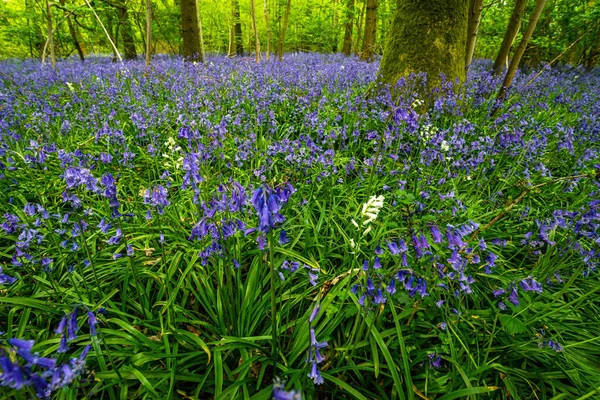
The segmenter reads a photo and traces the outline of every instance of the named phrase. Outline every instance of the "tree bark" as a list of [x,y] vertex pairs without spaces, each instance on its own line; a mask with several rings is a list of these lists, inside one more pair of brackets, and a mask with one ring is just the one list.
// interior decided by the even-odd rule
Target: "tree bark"
[[332,53],[337,53],[338,51],[338,47],[339,43],[338,36],[339,31],[338,28],[338,19],[337,4],[338,0],[333,0],[333,7],[332,24],[333,38],[333,42],[331,48]]
[[56,69],[56,59],[54,42],[53,37],[53,26],[52,21],[51,6],[49,0],[46,0],[46,14],[47,26],[48,42],[50,49],[50,53],[51,63],[52,69]]
[[118,22],[120,27],[121,35],[123,43],[123,47],[125,59],[132,60],[136,59],[137,56],[133,34],[133,31],[129,17],[128,9],[124,2],[121,0],[114,3],[117,10]]
[[467,40],[466,52],[465,67],[468,68],[472,61],[476,44],[479,26],[480,24],[483,7],[483,0],[471,0],[468,25]]
[[235,54],[239,56],[243,56],[244,52],[243,47],[243,37],[242,26],[240,16],[239,0],[232,0],[233,25],[232,30],[233,28],[234,42],[235,50]]
[[180,0],[181,21],[182,31],[183,47],[182,51],[185,61],[196,61],[203,62],[200,46],[199,37],[199,28],[197,14],[196,0]]
[[503,70],[503,66],[508,63],[508,58],[510,51],[510,49],[520,29],[522,17],[526,6],[527,0],[515,0],[515,4],[509,23],[492,69],[493,74],[497,77],[501,76]]
[[290,11],[291,5],[291,0],[288,0],[287,3],[286,10],[284,16],[284,20],[282,28],[280,40],[279,45],[279,60],[282,61],[283,59],[284,46],[285,40],[285,36],[288,25]]
[[198,25],[199,37],[200,51],[201,59],[203,62],[206,58],[205,50],[204,46],[203,33],[202,19],[201,16],[200,3],[199,5],[200,0],[196,0],[197,16]]
[[593,42],[591,51],[584,63],[585,68],[589,73],[593,69],[597,62],[600,57],[600,27],[596,34],[595,40]]
[[256,62],[259,62],[261,57],[260,46],[259,38],[258,35],[256,19],[255,4],[254,0],[250,0],[250,11],[252,23],[254,34],[255,45],[256,57]]
[[361,32],[363,32],[363,21],[365,16],[366,8],[366,2],[363,2],[362,7],[359,11],[358,15],[357,26],[356,38],[353,44],[353,51],[355,55],[359,55],[359,48],[361,40],[360,39]]
[[348,0],[347,5],[346,13],[345,30],[343,46],[343,52],[346,56],[350,56],[352,49],[353,24],[354,14],[354,8],[355,0]]
[[444,75],[446,80],[453,81],[457,79],[463,81],[466,75],[464,65],[465,60],[468,18],[470,0],[430,0],[426,2],[419,0],[398,0],[397,6],[379,70],[379,81],[386,84],[395,85],[398,80],[411,74],[423,72],[427,74],[427,84],[429,90],[441,83],[440,73]]
[[151,0],[145,0],[146,16],[146,58],[145,56],[146,63],[146,67],[149,67],[151,62],[151,43],[152,39],[151,20]]
[[267,30],[267,34],[266,55],[266,59],[269,60],[270,58],[270,51],[271,33],[270,24],[269,11],[268,7],[267,0],[264,0],[264,13]]
[[[69,32],[70,35],[76,50],[81,61],[83,62],[85,59],[81,46],[78,39],[73,25],[71,19],[70,13],[66,15],[66,20]],[[64,0],[59,0],[59,2],[63,8],[64,10],[66,2],[65,0]]]
[[375,40],[377,23],[377,16],[378,0],[367,0],[366,9],[365,25],[364,34],[361,52],[361,59],[371,62],[373,57],[374,51]]
[[546,3],[546,0],[536,0],[536,6],[530,18],[522,38],[514,54],[509,66],[498,95],[498,99],[504,99],[507,89],[511,84],[518,68],[521,59],[524,53],[528,43],[533,34],[537,23]]

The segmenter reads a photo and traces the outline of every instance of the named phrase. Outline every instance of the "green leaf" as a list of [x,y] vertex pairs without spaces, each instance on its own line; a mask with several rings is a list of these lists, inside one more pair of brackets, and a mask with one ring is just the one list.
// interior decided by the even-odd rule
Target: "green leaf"
[[526,325],[518,319],[509,315],[504,314],[500,314],[499,318],[501,323],[508,332],[512,334],[517,334],[526,332],[528,330]]

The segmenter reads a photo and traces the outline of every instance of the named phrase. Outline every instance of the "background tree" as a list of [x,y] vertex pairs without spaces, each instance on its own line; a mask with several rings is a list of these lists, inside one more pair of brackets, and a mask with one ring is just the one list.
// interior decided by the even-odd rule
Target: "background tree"
[[183,43],[183,49],[182,54],[187,61],[203,61],[200,46],[200,37],[197,13],[196,0],[180,0],[181,20],[181,27]]
[[288,26],[290,12],[291,6],[291,0],[287,0],[287,2],[284,19],[281,31],[281,35],[280,37],[278,53],[279,59],[281,61],[283,60],[283,56],[285,40],[286,31]]
[[505,95],[508,88],[512,83],[522,57],[529,41],[535,29],[537,23],[546,3],[546,0],[536,0],[536,6],[529,20],[527,27],[511,61],[499,92],[498,97],[500,99],[504,98]]
[[433,0],[426,2],[415,0],[398,0],[397,7],[392,26],[388,34],[387,42],[381,62],[379,72],[380,81],[389,84],[395,84],[399,78],[407,76],[413,73],[423,72],[427,73],[427,81],[428,87],[434,87],[440,83],[440,74],[444,74],[447,80],[465,80],[465,64],[466,44],[469,4],[469,0]]
[[481,15],[483,8],[483,0],[471,0],[469,12],[469,16],[467,38],[466,53],[465,66],[468,68],[472,61],[476,44],[479,27],[481,20]]
[[354,14],[354,0],[347,0],[346,13],[346,20],[344,24],[344,30],[343,53],[347,56],[351,55],[352,47],[353,26]]
[[362,60],[372,61],[374,50],[376,33],[377,23],[377,16],[378,0],[367,0],[366,7],[365,27],[361,53],[360,55]]
[[254,35],[255,42],[256,62],[259,62],[261,57],[260,44],[258,31],[257,26],[256,16],[255,5],[254,0],[250,0],[250,14],[252,22],[252,26]]
[[511,47],[520,29],[522,17],[528,0],[515,0],[515,4],[502,42],[498,51],[493,67],[493,73],[497,76],[501,76],[504,64],[508,65],[508,59]]

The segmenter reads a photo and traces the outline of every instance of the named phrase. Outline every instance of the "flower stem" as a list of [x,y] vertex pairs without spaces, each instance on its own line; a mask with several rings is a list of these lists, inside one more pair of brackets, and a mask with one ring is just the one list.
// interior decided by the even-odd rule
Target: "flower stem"
[[273,236],[272,233],[269,233],[268,238],[268,261],[270,269],[271,314],[272,330],[272,351],[271,351],[273,367],[273,376],[276,376],[278,347],[276,309],[276,293],[275,289],[276,281],[276,274],[273,259],[273,239],[272,241]]

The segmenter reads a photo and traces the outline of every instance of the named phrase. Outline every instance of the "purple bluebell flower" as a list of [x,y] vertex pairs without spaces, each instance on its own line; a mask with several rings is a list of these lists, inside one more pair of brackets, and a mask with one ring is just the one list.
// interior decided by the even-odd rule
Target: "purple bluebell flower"
[[288,237],[287,239],[286,231],[282,229],[280,232],[279,241],[280,244],[283,245],[287,244],[289,241]]
[[276,379],[273,385],[273,390],[271,400],[302,400],[301,394],[293,390],[289,391],[285,391],[285,383],[277,379]]
[[429,367],[433,369],[437,369],[441,367],[441,356],[434,354],[436,353],[432,353],[428,355],[429,361]]
[[543,292],[542,285],[533,278],[533,277],[529,276],[529,277],[522,280],[521,280],[520,284],[521,288],[525,291],[533,291],[538,293],[542,293]]

